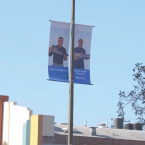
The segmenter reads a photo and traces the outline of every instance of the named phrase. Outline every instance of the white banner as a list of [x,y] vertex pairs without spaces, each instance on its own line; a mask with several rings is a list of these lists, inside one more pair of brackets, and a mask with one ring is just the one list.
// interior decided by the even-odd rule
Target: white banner
[[49,78],[50,80],[59,81],[63,81],[68,82],[69,78],[68,73],[68,68],[69,52],[69,48],[70,30],[70,23],[61,22],[55,21],[51,21],[50,34],[49,46],[48,53],[48,70]]
[[87,84],[91,84],[90,79],[90,53],[91,43],[92,31],[92,27],[94,26],[83,25],[79,24],[75,24],[75,33],[74,54],[74,82],[76,83]]

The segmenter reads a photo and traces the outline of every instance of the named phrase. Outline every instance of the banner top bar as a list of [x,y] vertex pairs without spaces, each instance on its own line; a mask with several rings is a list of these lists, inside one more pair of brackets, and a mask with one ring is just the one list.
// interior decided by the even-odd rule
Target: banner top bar
[[60,21],[48,20],[52,22],[64,23],[71,24],[68,22],[64,22]]
[[80,25],[92,27],[96,27],[94,25],[90,25],[80,24],[75,23],[76,25]]
[[[58,21],[50,20],[48,21],[57,22],[67,23],[71,24],[71,22],[66,22]],[[75,23],[77,25],[82,25],[87,26],[96,27],[93,25],[88,25]]]

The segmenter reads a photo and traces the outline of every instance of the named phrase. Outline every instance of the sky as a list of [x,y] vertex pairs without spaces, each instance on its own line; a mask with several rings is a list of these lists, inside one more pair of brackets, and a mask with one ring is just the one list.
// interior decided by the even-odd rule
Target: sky
[[[145,63],[145,0],[123,0],[119,1],[115,0],[76,0],[75,22],[79,24],[94,25],[92,36],[91,49],[91,58],[90,62],[91,80],[92,85],[86,85],[74,84],[74,125],[83,126],[86,120],[88,126],[97,126],[98,123],[103,123],[108,122],[109,128],[113,123],[111,119],[118,117],[116,112],[119,99],[119,90],[128,92],[132,90],[135,83],[132,76],[135,63]],[[0,94],[10,96],[9,100],[12,101],[17,102],[18,105],[27,107],[33,109],[33,114],[54,115],[56,123],[64,122],[68,121],[69,89],[69,84],[67,83],[47,81],[48,77],[48,52],[50,28],[50,20],[67,22],[71,22],[71,0],[0,0]],[[138,122],[130,106],[125,107],[126,115],[124,117],[132,123]]]

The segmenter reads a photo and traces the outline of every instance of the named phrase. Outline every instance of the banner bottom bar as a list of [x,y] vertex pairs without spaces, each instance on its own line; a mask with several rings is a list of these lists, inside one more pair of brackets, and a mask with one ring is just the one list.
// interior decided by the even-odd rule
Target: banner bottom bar
[[[61,81],[55,80],[46,79],[48,80],[46,81],[54,81],[59,82],[70,83],[70,82]],[[94,85],[92,84],[87,84],[79,83],[75,83],[73,84],[77,84],[88,85]]]

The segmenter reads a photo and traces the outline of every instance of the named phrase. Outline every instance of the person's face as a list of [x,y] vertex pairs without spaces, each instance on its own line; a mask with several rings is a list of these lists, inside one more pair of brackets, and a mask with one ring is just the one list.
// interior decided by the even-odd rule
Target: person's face
[[61,46],[62,46],[63,42],[63,39],[59,38],[58,41],[58,45]]
[[81,48],[83,44],[83,42],[84,41],[80,40],[78,42],[79,47]]

